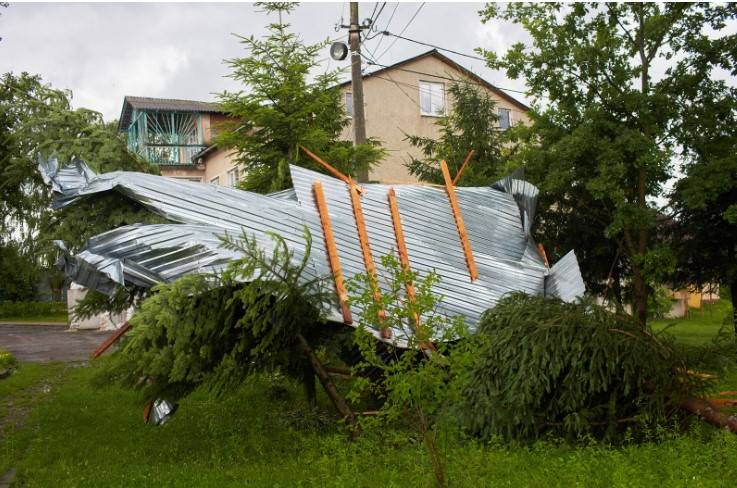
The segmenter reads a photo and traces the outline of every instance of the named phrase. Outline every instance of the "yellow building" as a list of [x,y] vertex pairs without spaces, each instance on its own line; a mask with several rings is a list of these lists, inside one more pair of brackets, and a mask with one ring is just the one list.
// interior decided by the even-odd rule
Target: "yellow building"
[[[453,100],[447,95],[447,87],[455,79],[464,79],[476,84],[488,92],[496,102],[500,118],[500,130],[518,123],[529,124],[528,107],[436,50],[432,50],[364,75],[364,104],[367,137],[378,139],[387,151],[387,156],[369,175],[370,180],[385,183],[417,183],[416,177],[411,176],[405,166],[410,156],[421,157],[420,151],[405,141],[405,134],[436,138],[440,136],[436,121],[452,109]],[[213,147],[212,142],[214,128],[226,118],[215,103],[195,101],[126,96],[124,100],[118,129],[126,134],[129,148],[160,167],[161,175],[226,186],[234,186],[240,177],[239,169],[234,166],[231,154]],[[351,82],[344,82],[339,86],[349,118],[352,111]],[[350,123],[341,135],[344,140],[353,140],[353,127]]]

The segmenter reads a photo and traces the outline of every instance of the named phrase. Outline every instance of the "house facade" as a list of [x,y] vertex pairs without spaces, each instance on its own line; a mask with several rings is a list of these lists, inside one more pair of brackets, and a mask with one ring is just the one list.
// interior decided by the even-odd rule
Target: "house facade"
[[218,125],[228,120],[215,103],[186,100],[125,96],[118,127],[119,131],[125,134],[129,150],[142,156],[151,163],[158,166],[163,176],[192,181],[218,184],[224,186],[235,186],[239,178],[239,169],[234,166],[231,155],[217,148],[212,144]]
[[[440,132],[436,122],[452,109],[453,101],[447,94],[447,88],[455,80],[462,79],[472,82],[486,92],[496,101],[502,130],[518,123],[529,124],[528,107],[459,64],[435,50],[427,52],[365,75],[363,79],[364,103],[367,136],[380,140],[387,153],[385,159],[369,173],[369,180],[389,184],[418,183],[417,178],[411,175],[405,166],[410,159],[409,155],[420,158],[421,152],[405,140],[406,134],[434,138],[439,138]],[[341,84],[342,96],[348,115],[352,112],[352,95],[350,81]],[[353,127],[352,122],[344,131],[342,139],[353,140]]]
[[[528,107],[439,52],[433,50],[364,75],[364,104],[367,137],[379,139],[387,152],[385,159],[369,173],[369,180],[388,184],[417,183],[417,179],[409,173],[405,165],[412,156],[419,157],[421,152],[404,140],[407,134],[436,138],[441,134],[436,122],[452,109],[453,100],[446,92],[453,80],[465,79],[485,90],[497,103],[500,119],[500,131],[518,123],[529,124]],[[126,135],[129,149],[141,155],[159,167],[163,176],[226,186],[235,186],[241,175],[229,152],[217,149],[212,143],[218,124],[228,120],[216,104],[196,101],[126,96],[124,100],[118,129]],[[348,117],[352,115],[352,95],[350,81],[338,86]],[[343,131],[341,139],[353,140],[352,121]]]

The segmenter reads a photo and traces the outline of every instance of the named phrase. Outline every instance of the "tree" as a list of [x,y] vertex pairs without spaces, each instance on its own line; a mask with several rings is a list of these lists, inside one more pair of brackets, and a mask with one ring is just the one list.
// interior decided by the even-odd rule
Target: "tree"
[[230,393],[252,375],[259,372],[280,372],[304,382],[310,403],[315,402],[314,369],[322,369],[311,347],[324,346],[341,334],[325,324],[325,305],[334,300],[334,295],[322,277],[305,279],[304,272],[310,259],[311,236],[305,229],[305,253],[301,260],[296,258],[283,238],[274,234],[271,253],[266,253],[255,237],[247,234],[244,229],[240,236],[223,238],[223,245],[242,257],[231,261],[222,273],[185,276],[172,283],[158,285],[143,303],[131,321],[132,328],[100,377],[100,383],[106,385],[112,380],[143,391],[147,401],[163,396],[172,401],[179,400],[202,384],[221,395]]
[[49,267],[55,253],[52,243],[54,239],[64,239],[72,250],[76,250],[92,235],[119,225],[145,220],[146,210],[121,196],[94,202],[91,206],[77,205],[56,213],[49,212],[50,195],[37,169],[37,157],[56,157],[62,164],[70,161],[74,155],[84,160],[96,171],[102,172],[120,169],[153,172],[157,170],[127,150],[125,142],[117,132],[115,123],[104,123],[100,113],[85,108],[71,109],[71,93],[55,89],[43,83],[40,77],[35,75],[6,73],[2,78],[0,94],[0,190],[3,194],[0,211],[0,246],[12,246],[29,273]]
[[459,180],[459,185],[468,186],[488,185],[499,175],[502,158],[502,145],[496,103],[486,92],[467,80],[457,80],[449,85],[448,90],[449,98],[453,100],[452,109],[448,115],[439,119],[436,123],[440,131],[440,139],[414,135],[405,136],[411,145],[421,149],[423,158],[412,157],[407,166],[410,173],[425,181],[442,184],[444,180],[439,165],[439,160],[446,160],[451,174],[456,175],[469,151],[474,149],[474,155]]
[[[663,186],[672,175],[677,137],[673,130],[685,85],[677,74],[679,66],[686,66],[698,59],[712,69],[717,63],[702,54],[705,47],[689,40],[701,38],[703,30],[711,28],[717,32],[735,8],[730,6],[699,4],[572,4],[510,4],[505,10],[491,4],[483,13],[484,19],[499,18],[522,24],[532,39],[531,47],[518,43],[502,56],[486,51],[489,66],[505,69],[511,78],[524,77],[538,108],[531,115],[537,132],[535,142],[544,141],[542,145],[521,152],[528,154],[547,150],[553,157],[535,159],[550,164],[545,168],[535,168],[544,191],[554,196],[553,206],[563,212],[576,210],[579,206],[566,204],[570,197],[593,203],[599,220],[591,231],[609,241],[608,250],[599,237],[597,247],[611,254],[615,248],[626,261],[626,282],[631,283],[635,316],[643,326],[647,318],[647,301],[652,285],[664,279],[673,266],[672,256],[659,240],[657,232],[658,212],[653,200],[664,194]],[[581,231],[583,222],[579,219],[563,220],[559,233],[574,236]],[[656,64],[663,59],[671,66],[661,75],[656,75]],[[729,49],[729,43],[713,44],[723,50]]]
[[737,336],[737,90],[726,86],[722,81],[701,77],[694,73],[695,90],[701,92],[702,104],[685,106],[682,119],[684,170],[685,176],[677,182],[671,197],[675,218],[671,227],[672,244],[677,255],[676,283],[681,286],[696,286],[700,290],[707,285],[718,284],[729,288],[734,311],[733,320],[734,332]]
[[349,141],[339,141],[339,135],[349,122],[339,98],[338,71],[326,71],[310,79],[310,72],[319,66],[318,56],[328,41],[306,46],[297,35],[289,31],[289,24],[282,22],[282,16],[291,12],[296,4],[277,3],[259,4],[266,12],[279,14],[279,21],[268,26],[268,35],[260,39],[253,36],[239,38],[250,54],[246,57],[229,60],[233,79],[244,84],[245,90],[237,92],[225,92],[220,95],[221,109],[234,120],[225,125],[216,139],[217,146],[234,152],[236,161],[244,170],[245,176],[240,187],[249,191],[270,192],[291,187],[288,166],[293,164],[320,171],[325,171],[299,150],[299,145],[303,145],[324,158],[345,174],[356,174],[381,159],[383,152],[375,141],[354,148]]

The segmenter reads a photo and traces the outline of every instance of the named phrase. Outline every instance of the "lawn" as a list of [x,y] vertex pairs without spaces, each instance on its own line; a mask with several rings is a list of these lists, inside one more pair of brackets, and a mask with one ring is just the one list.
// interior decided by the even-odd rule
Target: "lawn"
[[[237,393],[220,401],[201,390],[184,400],[175,416],[163,426],[143,425],[141,402],[134,393],[114,387],[98,390],[89,385],[96,367],[22,364],[14,377],[0,381],[0,425],[24,412],[23,429],[6,429],[0,450],[0,475],[10,466],[17,468],[16,484],[20,486],[393,486],[432,486],[431,467],[423,446],[402,430],[368,433],[353,441],[339,428],[325,397],[321,397],[320,414],[308,410],[296,385],[280,388],[283,383],[262,376],[243,386]],[[544,441],[528,446],[485,445],[444,438],[444,452],[450,486],[498,486],[568,487],[733,486],[737,475],[737,437],[697,422],[688,434],[675,434],[669,429],[653,433],[654,442],[613,447],[596,444],[574,447]],[[670,330],[687,344],[701,337],[708,342],[708,334],[693,334],[690,328],[707,327],[692,317],[693,324],[680,324]],[[734,368],[722,377],[723,384],[737,384],[737,372]]]
[[711,305],[707,305],[700,310],[692,309],[687,319],[665,319],[655,321],[651,324],[654,330],[665,330],[672,335],[680,342],[684,344],[697,346],[709,343],[725,325],[724,321],[726,317],[731,317],[731,304],[725,300],[721,300]]

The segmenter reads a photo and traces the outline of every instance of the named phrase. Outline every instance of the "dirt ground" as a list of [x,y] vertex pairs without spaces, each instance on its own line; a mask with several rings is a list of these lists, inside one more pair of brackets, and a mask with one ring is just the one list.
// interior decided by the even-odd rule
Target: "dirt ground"
[[91,354],[112,332],[108,331],[71,331],[64,325],[1,324],[0,325],[0,349],[4,349],[10,352],[21,362],[47,362],[58,361],[71,362],[88,360]]

